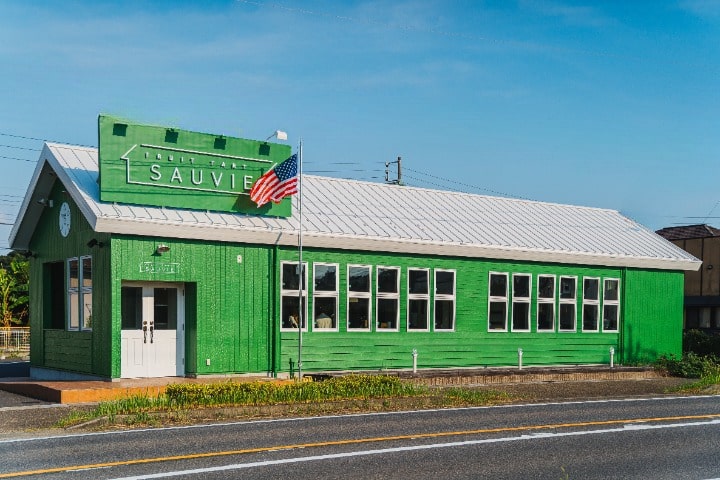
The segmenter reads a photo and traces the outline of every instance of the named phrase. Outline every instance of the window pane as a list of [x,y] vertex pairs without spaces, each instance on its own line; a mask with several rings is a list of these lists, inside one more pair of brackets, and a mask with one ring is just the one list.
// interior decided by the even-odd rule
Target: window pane
[[538,330],[554,330],[554,305],[551,303],[540,303],[537,305],[538,309]]
[[[281,310],[282,328],[294,329],[298,329],[299,307],[298,309],[299,299],[297,295],[292,296],[290,295],[283,295],[281,302]],[[306,312],[305,304],[306,304],[304,296],[302,300],[303,309],[302,328],[305,328],[306,324],[305,312]]]
[[538,279],[538,297],[543,298],[552,299],[555,295],[554,291],[555,285],[555,277],[540,276]]
[[606,279],[605,282],[604,300],[617,301],[619,297],[618,298],[619,280]]
[[428,327],[428,309],[429,301],[425,299],[410,299],[408,309],[409,309],[408,320],[408,329],[417,329],[426,330]]
[[131,287],[123,286],[121,289],[121,321],[122,329],[129,330],[141,328],[142,312],[142,287]]
[[618,305],[604,305],[603,322],[603,330],[610,331],[614,331],[618,330]]
[[348,290],[354,292],[359,292],[370,293],[370,271],[369,267],[350,266],[349,269],[349,283]]
[[69,329],[79,329],[79,296],[77,291],[69,292],[68,298],[69,304]]
[[92,329],[92,290],[82,291],[83,317],[83,329]]
[[506,302],[490,302],[489,321],[489,330],[506,330]]
[[337,317],[337,297],[316,297],[314,301],[314,316],[315,314],[314,323],[314,328],[325,329],[333,329],[337,327],[336,321]]
[[385,293],[398,293],[398,269],[378,268],[378,292]]
[[530,298],[530,277],[525,275],[513,275],[513,297],[521,297]]
[[526,302],[513,302],[513,309],[512,313],[513,319],[512,328],[515,330],[529,330],[529,310],[530,304]]
[[590,279],[586,278],[585,280],[584,278],[583,297],[586,300],[599,300],[599,279]]
[[[299,281],[300,277],[298,274],[298,263],[282,263],[282,290],[299,290]],[[303,290],[305,290],[305,282],[303,277]],[[305,265],[303,265],[304,270]]]
[[348,328],[353,329],[365,329],[369,328],[370,298],[350,298],[348,308]]
[[505,297],[507,294],[507,276],[505,275],[491,274],[490,279],[490,296],[499,297]]
[[157,330],[176,330],[177,326],[177,288],[154,288],[154,328]]
[[559,322],[560,330],[575,330],[575,304],[560,304],[560,318]]
[[337,266],[333,265],[314,265],[314,287],[315,291],[337,291]]
[[560,282],[560,299],[574,299],[576,296],[575,278],[567,277],[561,277]]
[[398,299],[386,299],[382,298],[378,300],[378,305],[377,320],[378,322],[377,329],[395,329],[397,325],[398,311]]
[[445,295],[454,295],[454,272],[448,271],[435,271],[435,290],[436,294]]
[[82,283],[83,287],[92,287],[92,260],[89,256],[82,259]]
[[598,327],[599,306],[595,304],[587,304],[583,306],[583,330],[597,331]]
[[68,261],[69,275],[69,288],[79,288],[79,264],[77,259],[73,259]]
[[435,300],[435,330],[450,330],[454,328],[454,302],[451,300]]
[[429,289],[428,282],[429,272],[425,270],[409,270],[409,283],[408,288],[410,294],[429,294]]

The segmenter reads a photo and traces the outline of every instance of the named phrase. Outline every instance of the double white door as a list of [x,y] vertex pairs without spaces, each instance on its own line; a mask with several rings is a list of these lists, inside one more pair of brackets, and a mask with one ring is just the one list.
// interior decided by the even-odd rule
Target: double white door
[[121,314],[122,320],[121,343],[121,378],[129,378],[177,376],[184,376],[184,290],[182,284],[167,283],[123,282],[121,289]]

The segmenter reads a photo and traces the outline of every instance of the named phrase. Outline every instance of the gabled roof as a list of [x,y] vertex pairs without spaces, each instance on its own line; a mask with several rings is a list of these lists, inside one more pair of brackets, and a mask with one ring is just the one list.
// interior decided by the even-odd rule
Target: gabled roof
[[667,227],[656,231],[657,234],[670,241],[675,240],[694,239],[701,238],[716,237],[720,236],[720,229],[715,228],[706,224],[697,224],[695,225],[691,225],[672,227]]
[[[701,261],[646,228],[613,210],[556,204],[305,175],[303,179],[302,236],[304,246],[329,248],[575,264],[686,270],[697,270]],[[44,149],[10,238],[11,248],[26,249],[41,213],[37,198],[49,194],[54,174],[60,180],[91,226],[98,232],[228,242],[297,245],[300,229],[297,196],[293,197],[293,217],[285,218],[108,203],[99,201],[97,149],[93,148],[47,143]]]

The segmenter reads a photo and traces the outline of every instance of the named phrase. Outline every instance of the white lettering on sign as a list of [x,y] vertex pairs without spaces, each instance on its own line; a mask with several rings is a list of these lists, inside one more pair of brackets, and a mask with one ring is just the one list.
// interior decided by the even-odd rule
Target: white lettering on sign
[[179,263],[166,263],[144,262],[140,262],[140,273],[161,274],[175,274],[179,273]]

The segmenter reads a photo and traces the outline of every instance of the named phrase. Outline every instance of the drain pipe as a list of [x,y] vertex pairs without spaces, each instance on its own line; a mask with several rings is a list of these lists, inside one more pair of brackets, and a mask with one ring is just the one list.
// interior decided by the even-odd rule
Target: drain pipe
[[523,349],[522,348],[518,348],[518,369],[521,370],[522,368]]
[[417,358],[418,354],[417,349],[413,349],[412,351],[413,363],[413,374],[416,374],[417,372]]
[[609,351],[610,355],[610,368],[614,368],[614,357],[615,351],[614,347],[610,347]]

